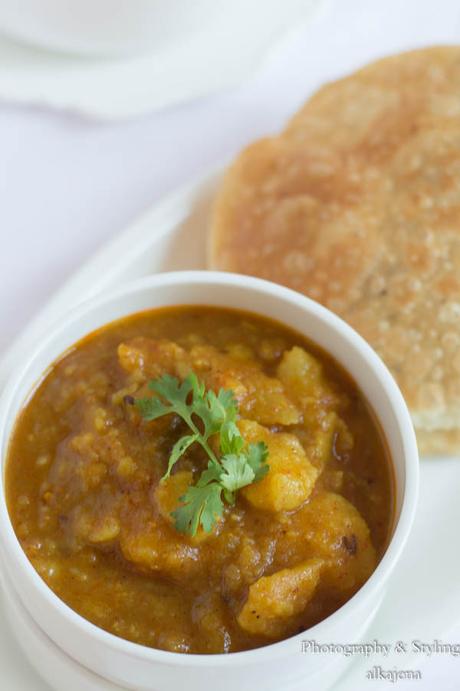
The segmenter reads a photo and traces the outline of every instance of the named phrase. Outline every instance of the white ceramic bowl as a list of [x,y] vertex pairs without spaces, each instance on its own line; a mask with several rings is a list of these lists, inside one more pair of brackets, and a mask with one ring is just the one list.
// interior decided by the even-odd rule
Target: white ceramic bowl
[[0,31],[45,48],[67,52],[91,55],[130,55],[182,44],[187,55],[187,42],[198,38],[204,48],[210,48],[209,59],[213,59],[214,50],[240,50],[242,45],[251,44],[255,49],[260,48],[287,26],[293,26],[322,0],[264,0],[262,13],[261,0],[3,0],[0,4]]
[[0,447],[4,466],[9,438],[17,415],[36,383],[50,364],[73,343],[100,326],[120,317],[148,308],[186,304],[216,305],[248,310],[275,319],[305,335],[332,355],[352,376],[372,407],[385,433],[394,465],[396,484],[396,519],[390,544],[375,572],[355,596],[328,618],[304,633],[259,649],[226,655],[185,655],[147,648],[111,635],[82,618],[61,601],[38,576],[22,550],[14,532],[7,512],[2,480],[0,510],[0,553],[5,573],[19,599],[40,628],[69,656],[99,675],[126,688],[144,691],[178,691],[186,687],[190,691],[249,691],[262,687],[267,691],[286,689],[305,689],[308,681],[316,689],[324,688],[340,672],[330,655],[307,655],[301,652],[301,640],[310,638],[320,642],[352,643],[362,638],[383,597],[388,580],[406,542],[414,516],[418,490],[418,457],[415,437],[409,413],[401,394],[388,370],[367,343],[340,319],[318,304],[297,293],[274,284],[249,277],[217,272],[177,272],[145,278],[82,305],[64,317],[35,348],[26,362],[17,363],[0,401]]

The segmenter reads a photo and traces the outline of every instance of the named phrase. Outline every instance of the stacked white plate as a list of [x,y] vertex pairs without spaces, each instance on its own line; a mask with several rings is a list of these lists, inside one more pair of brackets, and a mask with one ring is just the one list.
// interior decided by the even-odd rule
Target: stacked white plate
[[77,0],[2,0],[0,6],[0,59],[0,97],[16,103],[32,104],[76,111],[87,116],[109,119],[132,117],[234,86],[244,80],[296,31],[315,19],[326,0],[263,0],[263,18],[260,0]]

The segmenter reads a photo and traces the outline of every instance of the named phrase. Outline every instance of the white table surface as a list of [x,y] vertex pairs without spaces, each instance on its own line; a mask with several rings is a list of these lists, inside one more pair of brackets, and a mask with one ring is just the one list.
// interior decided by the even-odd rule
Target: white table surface
[[[67,114],[0,103],[0,353],[60,284],[100,246],[166,193],[231,156],[257,136],[277,130],[302,102],[307,94],[323,81],[355,68],[375,56],[430,43],[460,42],[460,4],[453,0],[333,0],[329,12],[315,28],[307,30],[260,70],[257,76],[239,89],[139,119],[117,124],[96,123]],[[421,681],[399,682],[393,686],[399,690],[430,691],[434,688],[446,691],[460,689],[460,658],[435,656],[419,665],[423,676]],[[460,642],[460,611],[459,624],[443,641]],[[365,688],[373,688],[370,680]]]

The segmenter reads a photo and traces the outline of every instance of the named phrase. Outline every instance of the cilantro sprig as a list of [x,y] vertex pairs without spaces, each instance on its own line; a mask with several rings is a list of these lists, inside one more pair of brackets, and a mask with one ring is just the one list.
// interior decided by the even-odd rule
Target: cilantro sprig
[[[176,377],[166,374],[158,379],[149,382],[149,388],[158,395],[152,397],[137,399],[135,403],[142,417],[149,422],[165,415],[176,414],[188,425],[190,432],[177,440],[171,451],[166,472],[161,481],[169,477],[174,466],[191,445],[199,444],[206,453],[208,460],[207,467],[201,474],[195,485],[191,485],[179,500],[180,504],[172,514],[177,531],[194,536],[200,527],[206,532],[210,532],[216,522],[223,514],[225,500],[230,506],[234,504],[238,490],[261,479],[270,470],[267,464],[268,450],[264,441],[246,445],[236,423],[238,416],[238,407],[232,390],[220,389],[218,393],[206,389],[204,383],[200,382],[194,373],[190,373],[181,383]],[[209,442],[214,435],[218,435],[219,452],[215,453]]]

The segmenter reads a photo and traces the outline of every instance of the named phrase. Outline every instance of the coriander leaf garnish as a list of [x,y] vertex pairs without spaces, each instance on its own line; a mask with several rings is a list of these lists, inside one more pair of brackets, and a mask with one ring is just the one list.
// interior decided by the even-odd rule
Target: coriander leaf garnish
[[239,453],[244,445],[244,441],[234,420],[228,420],[222,424],[220,432],[220,446],[222,453],[226,454],[233,453]]
[[267,445],[263,442],[259,442],[255,443],[251,443],[248,447],[247,462],[254,472],[256,482],[261,479],[268,473],[269,466],[266,463],[268,452]]
[[[180,506],[172,513],[177,531],[194,536],[200,526],[206,532],[210,532],[218,519],[222,516],[224,508],[222,496],[229,505],[235,504],[235,493],[240,489],[263,478],[270,468],[267,464],[268,449],[264,442],[246,445],[237,426],[238,407],[232,390],[220,389],[218,393],[206,389],[204,383],[199,381],[194,373],[190,373],[182,382],[169,374],[149,382],[149,388],[158,395],[136,400],[136,405],[142,417],[148,422],[169,414],[176,414],[187,424],[192,433],[181,437],[174,445],[169,458],[167,470],[161,481],[168,479],[175,464],[192,444],[199,443],[208,456],[208,466],[201,474],[195,485],[191,485],[180,499]],[[209,438],[218,434],[220,453],[216,454],[209,444]]]
[[220,477],[220,483],[225,489],[232,493],[243,487],[252,483],[255,478],[255,473],[247,461],[247,456],[244,454],[228,454],[222,457],[221,461],[224,471]]
[[167,471],[162,479],[168,478],[174,465],[185,452],[194,442],[198,440],[198,434],[193,434],[184,436],[177,441],[173,447],[169,458]]
[[209,460],[207,469],[202,472],[196,484],[198,486],[202,487],[214,481],[220,482],[221,475],[222,471],[220,465],[221,464],[215,464]]
[[189,487],[184,498],[183,496],[184,503],[177,508],[172,514],[175,521],[176,529],[180,532],[195,536],[200,524],[205,532],[210,532],[214,524],[223,514],[224,505],[221,498],[222,488],[216,481],[212,483],[202,486],[197,485]]

